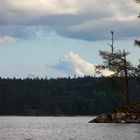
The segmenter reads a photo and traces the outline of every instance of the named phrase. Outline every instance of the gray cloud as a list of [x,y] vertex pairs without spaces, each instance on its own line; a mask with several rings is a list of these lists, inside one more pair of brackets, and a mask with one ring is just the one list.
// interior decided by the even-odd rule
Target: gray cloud
[[81,39],[86,40],[104,40],[109,38],[107,36],[110,30],[114,30],[118,37],[118,39],[130,38],[139,37],[140,35],[139,21],[137,18],[138,7],[133,1],[123,0],[114,0],[116,1],[108,0],[86,0],[88,1],[82,0],[70,0],[72,1],[66,0],[39,1],[27,0],[22,1],[20,0],[1,0],[0,11],[0,36],[8,36],[27,39],[35,36],[38,28],[43,30],[45,29],[49,31],[54,31],[58,34],[65,37]]
[[88,23],[84,23],[80,25],[75,25],[71,27],[66,29],[67,30],[59,29],[58,28],[58,32],[62,35],[73,38],[76,38],[88,40],[90,41],[95,40],[105,40],[109,39],[108,35],[111,30],[114,30],[116,35],[116,39],[126,39],[138,37],[140,36],[140,28],[138,28],[139,24],[139,21],[131,21],[127,22],[121,21],[117,21],[113,19],[106,19],[108,20],[101,19],[103,20],[99,20],[95,21],[94,20],[90,21],[86,22]]

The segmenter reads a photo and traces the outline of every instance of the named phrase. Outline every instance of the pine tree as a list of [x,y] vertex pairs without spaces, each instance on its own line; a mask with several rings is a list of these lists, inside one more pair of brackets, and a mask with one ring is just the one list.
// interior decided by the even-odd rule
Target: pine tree
[[107,51],[99,51],[100,56],[103,58],[104,62],[104,64],[102,65],[97,66],[96,68],[99,73],[100,71],[101,73],[102,69],[106,69],[106,68],[113,72],[114,73],[110,76],[116,76],[124,78],[124,86],[123,91],[125,98],[125,103],[129,103],[128,85],[128,78],[130,75],[134,75],[135,68],[133,67],[129,61],[128,62],[126,56],[130,54],[124,50],[122,51],[118,50],[120,51],[115,51],[114,46],[114,33],[115,32],[111,31],[112,37],[112,42],[111,44],[107,44],[111,47],[111,52]]

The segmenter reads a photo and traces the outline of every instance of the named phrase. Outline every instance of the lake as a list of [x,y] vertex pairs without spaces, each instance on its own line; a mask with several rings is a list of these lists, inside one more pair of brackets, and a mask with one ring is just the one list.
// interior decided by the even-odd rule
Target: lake
[[87,122],[94,118],[92,117],[14,117],[10,117],[2,116],[4,117],[0,117],[0,140],[140,140],[140,124],[92,124]]

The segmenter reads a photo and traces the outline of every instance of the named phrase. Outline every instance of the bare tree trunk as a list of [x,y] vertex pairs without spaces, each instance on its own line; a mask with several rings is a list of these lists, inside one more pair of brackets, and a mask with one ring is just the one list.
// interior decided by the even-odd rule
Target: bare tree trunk
[[128,86],[128,76],[127,67],[126,56],[125,49],[124,51],[124,93],[126,101],[126,105],[127,104],[129,103],[129,99]]
[[112,44],[111,46],[112,50],[112,54],[114,51],[114,33],[115,32],[111,31],[112,37]]

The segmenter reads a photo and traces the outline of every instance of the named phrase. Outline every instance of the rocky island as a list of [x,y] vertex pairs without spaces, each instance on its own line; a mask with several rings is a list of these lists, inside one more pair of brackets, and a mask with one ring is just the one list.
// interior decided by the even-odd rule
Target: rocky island
[[102,114],[98,116],[94,119],[89,122],[90,123],[140,123],[140,102],[136,102],[138,103],[133,103],[126,105],[123,106],[113,110],[113,111],[108,113]]

